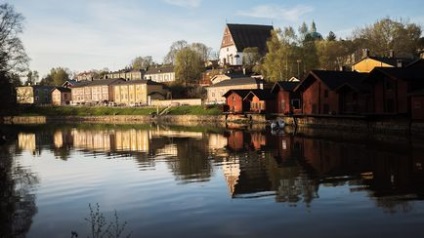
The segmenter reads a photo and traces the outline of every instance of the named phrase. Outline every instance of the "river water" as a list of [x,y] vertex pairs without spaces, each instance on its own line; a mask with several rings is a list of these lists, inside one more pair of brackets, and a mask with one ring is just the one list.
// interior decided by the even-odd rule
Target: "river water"
[[224,237],[424,237],[424,142],[406,136],[372,135],[318,131],[272,131],[252,128],[180,127],[153,125],[129,125],[61,124],[63,125],[0,126],[7,137],[6,143],[0,146],[0,199],[0,237],[73,237],[93,237],[93,226],[109,231],[122,230],[122,237]]

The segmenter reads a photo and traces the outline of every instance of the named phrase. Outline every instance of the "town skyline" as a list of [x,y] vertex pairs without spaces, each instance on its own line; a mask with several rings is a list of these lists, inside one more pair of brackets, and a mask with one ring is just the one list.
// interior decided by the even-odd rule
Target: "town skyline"
[[349,37],[355,29],[370,25],[380,19],[387,17],[403,20],[423,26],[424,18],[420,12],[422,4],[419,0],[409,1],[407,5],[394,1],[379,1],[367,2],[366,8],[362,5],[332,0],[321,3],[310,1],[268,1],[264,2],[254,1],[245,2],[233,1],[229,2],[219,1],[188,0],[134,1],[117,2],[111,1],[91,1],[87,3],[79,0],[57,4],[54,0],[43,0],[32,3],[22,0],[11,1],[16,11],[24,16],[24,31],[21,37],[27,53],[31,59],[29,69],[39,71],[40,79],[48,74],[51,68],[64,67],[76,72],[107,68],[112,71],[119,70],[130,64],[131,60],[138,56],[152,56],[155,62],[161,63],[173,42],[184,40],[190,43],[198,42],[212,48],[215,52],[219,51],[223,33],[226,23],[272,25],[276,28],[291,26],[296,29],[304,22],[309,25],[314,20],[318,30],[324,37],[332,30],[338,37]]

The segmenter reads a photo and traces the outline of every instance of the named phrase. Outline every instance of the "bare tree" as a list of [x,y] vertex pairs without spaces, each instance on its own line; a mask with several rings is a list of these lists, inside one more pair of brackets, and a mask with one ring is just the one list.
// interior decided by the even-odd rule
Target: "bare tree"
[[21,14],[15,12],[13,7],[6,3],[0,5],[0,71],[5,72],[15,71],[20,72],[25,71],[27,68],[29,60],[25,52],[25,50],[21,40],[20,41],[19,35],[23,29],[22,25],[23,17]]
[[187,47],[188,43],[184,40],[179,40],[181,41],[177,41],[172,44],[169,51],[165,57],[164,59],[164,63],[166,64],[170,64],[174,65],[175,63],[176,56],[179,51]]
[[145,69],[149,67],[153,64],[154,64],[152,57],[153,56],[147,56],[141,57],[143,56],[139,56],[135,58],[131,61],[131,68],[135,70]]

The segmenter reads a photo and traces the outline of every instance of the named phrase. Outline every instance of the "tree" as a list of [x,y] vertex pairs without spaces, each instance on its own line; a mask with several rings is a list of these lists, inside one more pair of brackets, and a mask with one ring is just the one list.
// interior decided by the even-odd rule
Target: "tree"
[[135,58],[131,61],[131,68],[135,70],[147,69],[149,67],[153,64],[154,64],[152,57],[153,56],[145,56],[143,57],[139,56]]
[[22,82],[19,75],[16,73],[12,73],[11,71],[8,76],[9,80],[14,87],[22,86]]
[[320,41],[316,44],[319,61],[320,68],[328,70],[339,70],[343,67],[350,63],[349,60],[352,54],[356,52],[358,48],[358,42],[353,41],[345,39],[345,40],[342,39],[338,40],[330,40]]
[[175,65],[174,69],[175,71],[176,83],[181,84],[185,84],[194,82],[199,80],[200,76],[204,69],[204,63],[201,55],[195,50],[189,47],[185,47],[177,52],[175,60]]
[[271,30],[271,36],[267,43],[267,48],[268,52],[265,56],[259,67],[261,72],[264,77],[272,82],[276,82],[277,81],[282,80],[283,74],[284,64],[283,45],[281,41],[279,36],[281,33],[281,29]]
[[30,71],[32,70],[28,71],[27,75],[27,79],[24,84],[27,85],[33,85],[38,81],[39,77],[39,75],[37,71]]
[[44,85],[59,86],[66,82],[68,79],[69,81],[69,70],[61,67],[56,67],[58,68],[52,68],[49,74],[44,78],[42,80],[40,84]]
[[355,39],[361,39],[365,43],[361,46],[370,50],[372,54],[380,56],[389,56],[390,52],[393,51],[400,56],[413,56],[417,53],[419,40],[421,36],[422,30],[420,26],[416,24],[408,23],[401,21],[395,21],[389,18],[386,18],[379,20],[372,25],[361,29],[356,30],[353,34]]
[[164,63],[166,64],[170,64],[174,65],[175,63],[176,56],[179,51],[187,47],[188,45],[186,41],[184,40],[179,40],[181,41],[177,41],[172,44],[169,51],[165,57],[164,59]]
[[193,50],[197,52],[200,56],[203,62],[206,63],[211,57],[212,48],[206,46],[205,44],[201,43],[192,43],[190,47]]
[[5,114],[9,113],[8,111],[14,107],[15,97],[14,88],[11,80],[17,79],[13,76],[17,73],[25,71],[28,64],[28,58],[21,40],[20,40],[19,36],[22,32],[22,26],[23,16],[15,11],[13,7],[5,2],[0,5],[0,101],[2,102],[2,106],[0,110],[0,114]]
[[256,47],[248,47],[243,50],[243,59],[242,57],[243,68],[250,72],[254,71],[255,65],[259,63],[261,57],[260,56],[259,49]]
[[22,33],[22,22],[24,18],[21,14],[15,12],[13,7],[6,3],[0,5],[0,70],[5,72],[16,71],[20,72],[24,71],[27,67],[28,63],[28,58],[21,40],[18,35]]
[[334,32],[332,31],[331,30],[326,38],[327,41],[335,41],[337,38]]

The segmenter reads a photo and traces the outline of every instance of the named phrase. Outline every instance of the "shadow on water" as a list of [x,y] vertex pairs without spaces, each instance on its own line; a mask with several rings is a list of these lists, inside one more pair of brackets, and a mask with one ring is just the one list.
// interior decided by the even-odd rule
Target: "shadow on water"
[[0,146],[0,237],[25,237],[31,226],[33,217],[37,212],[37,207],[35,201],[35,196],[33,192],[34,186],[38,183],[38,179],[36,175],[32,173],[30,169],[22,167],[14,161],[15,147],[13,143],[14,134],[7,131],[5,131],[7,141]]

